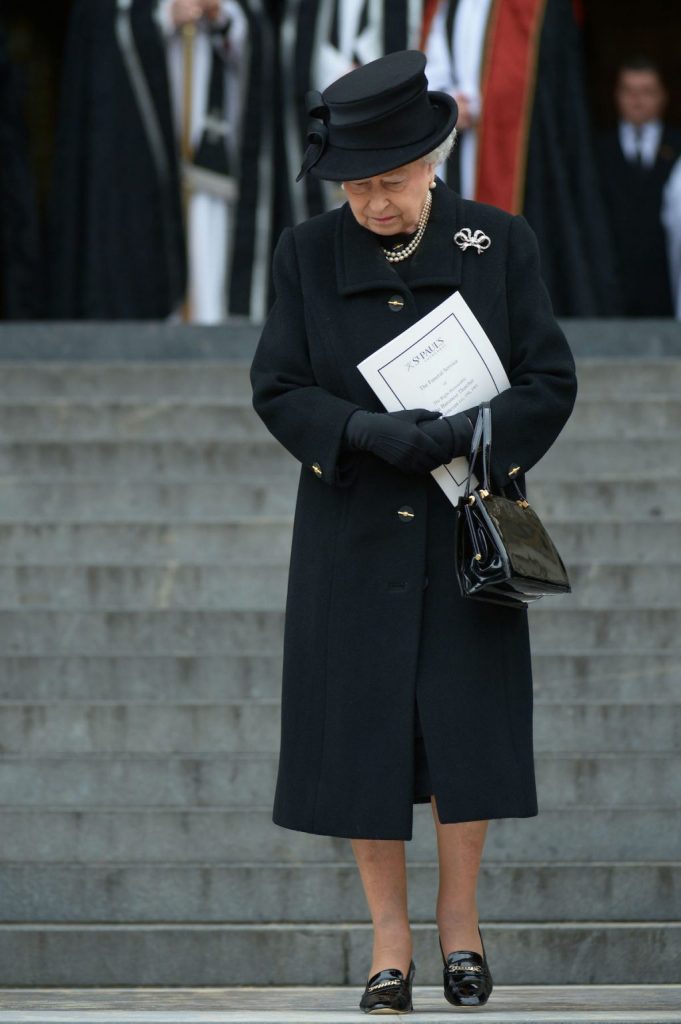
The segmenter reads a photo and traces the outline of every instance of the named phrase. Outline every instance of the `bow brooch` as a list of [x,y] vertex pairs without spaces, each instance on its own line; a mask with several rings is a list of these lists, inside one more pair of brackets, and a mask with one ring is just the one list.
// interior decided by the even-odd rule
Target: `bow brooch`
[[464,251],[469,247],[475,247],[479,254],[490,247],[491,243],[491,239],[478,228],[473,235],[470,228],[462,228],[453,236],[456,244]]

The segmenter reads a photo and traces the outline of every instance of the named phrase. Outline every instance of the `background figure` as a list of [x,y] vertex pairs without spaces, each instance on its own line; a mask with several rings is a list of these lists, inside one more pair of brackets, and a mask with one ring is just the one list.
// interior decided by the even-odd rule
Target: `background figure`
[[[313,55],[310,87],[321,92],[329,85],[358,66],[371,62],[383,54],[382,21],[382,0],[334,0],[329,4],[322,4],[317,23],[316,44]],[[337,182],[320,182],[324,208],[329,209],[342,204],[345,198]]]
[[185,250],[182,226],[179,181],[164,51],[151,0],[75,0],[66,43],[52,186],[49,249],[49,317],[116,319],[165,318],[179,309],[185,292]]
[[10,62],[4,30],[0,24],[0,315],[5,319],[33,319],[41,314],[41,284],[39,274],[39,239],[37,209],[32,176],[29,166],[27,135],[21,112],[22,89],[17,71]]
[[661,217],[662,194],[675,162],[681,154],[681,134],[664,123],[663,118],[667,95],[659,70],[650,59],[642,57],[625,62],[619,69],[614,95],[618,121],[616,129],[603,135],[599,141],[599,156],[603,187],[618,255],[618,268],[625,302],[624,313],[630,316],[672,316],[673,306],[665,235]]
[[[180,146],[186,125],[191,154],[190,162],[183,166],[184,185],[188,193],[186,209],[188,248],[188,319],[194,322],[217,323],[226,320],[228,300],[228,275],[231,269],[233,232],[240,144],[245,102],[245,78],[248,67],[247,46],[248,22],[244,9],[234,0],[160,0],[157,10],[158,21],[167,43],[168,67],[177,139]],[[188,47],[191,53],[190,82],[185,82],[185,60]],[[188,41],[182,33],[185,25],[195,30]]]
[[383,52],[381,35],[382,21],[381,0],[334,0],[331,4],[322,4],[316,27],[318,43],[313,58],[312,87],[320,91],[354,68],[378,58]]
[[244,316],[259,322],[264,320],[272,300],[271,265],[273,248],[277,240],[276,227],[277,177],[274,169],[280,157],[277,152],[277,101],[278,83],[276,35],[276,20],[279,5],[275,0],[238,0],[247,20],[247,44],[244,48],[242,85],[241,132],[238,148],[238,201],[233,221],[232,258],[229,279],[229,315]]
[[430,88],[449,93],[454,96],[459,106],[459,117],[457,125],[460,136],[449,160],[438,168],[437,173],[466,199],[474,199],[476,190],[475,175],[477,154],[478,126],[481,109],[481,69],[486,29],[492,0],[458,0],[458,2],[442,3],[429,11],[435,14],[426,35],[425,49],[427,60],[427,72]]
[[681,320],[681,158],[675,163],[664,188],[662,198],[661,219],[666,232],[667,252],[669,267],[672,300],[675,318]]
[[[461,93],[468,99],[469,141],[461,150],[459,168],[446,170],[453,188],[465,188],[472,198],[526,216],[538,238],[542,261],[542,275],[551,295],[555,313],[560,316],[616,315],[620,305],[610,233],[599,184],[584,81],[581,39],[571,0],[494,0],[488,5],[459,0],[444,0],[433,16],[425,44],[426,53],[434,58],[427,70],[430,87]],[[487,7],[487,18],[482,25],[482,6]],[[465,61],[460,72],[456,60]],[[459,159],[456,146],[452,161]],[[473,127],[478,138],[469,136]]]
[[286,195],[280,196],[282,213],[279,230],[289,224],[298,223],[343,201],[336,188],[308,175],[299,183],[296,179],[307,143],[305,136],[308,120],[305,101],[307,90],[321,90],[356,66],[370,62],[385,53],[418,46],[422,22],[423,0],[282,0],[279,27],[280,116],[282,131],[280,150]]

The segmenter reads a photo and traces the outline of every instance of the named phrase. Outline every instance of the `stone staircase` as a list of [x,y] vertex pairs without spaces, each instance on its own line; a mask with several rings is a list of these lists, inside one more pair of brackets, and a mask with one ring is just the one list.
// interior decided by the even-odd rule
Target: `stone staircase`
[[[371,946],[370,924],[349,841],[283,830],[270,821],[279,730],[278,711],[284,596],[298,464],[272,439],[251,408],[248,368],[256,333],[241,326],[236,345],[211,332],[155,333],[153,342],[121,345],[120,325],[69,346],[69,327],[53,328],[54,357],[0,340],[0,983],[5,986],[363,984]],[[535,688],[535,730],[540,816],[491,822],[479,898],[486,944],[498,984],[668,983],[681,981],[681,701],[679,689],[681,638],[681,356],[581,356],[595,327],[572,325],[581,387],[576,412],[556,445],[528,477],[529,498],[544,516],[572,574],[574,594],[544,601],[531,610]],[[441,965],[432,918],[437,881],[434,829],[429,805],[415,807],[414,837],[407,847],[418,984],[439,984]]]

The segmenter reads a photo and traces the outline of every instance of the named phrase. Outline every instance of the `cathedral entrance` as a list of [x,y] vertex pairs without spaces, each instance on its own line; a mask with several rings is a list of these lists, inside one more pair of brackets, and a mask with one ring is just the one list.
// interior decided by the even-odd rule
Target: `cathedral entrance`
[[597,129],[609,127],[614,123],[615,114],[612,96],[616,73],[620,62],[639,55],[645,55],[658,64],[669,93],[668,121],[681,127],[681,64],[678,59],[678,40],[681,33],[681,6],[662,0],[652,0],[643,7],[637,0],[582,0],[586,79],[594,123]]

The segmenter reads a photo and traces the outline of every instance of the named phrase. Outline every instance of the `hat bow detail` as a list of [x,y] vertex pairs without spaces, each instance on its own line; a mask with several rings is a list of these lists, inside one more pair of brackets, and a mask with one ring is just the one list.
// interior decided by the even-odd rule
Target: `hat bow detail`
[[319,161],[326,147],[328,140],[328,127],[329,109],[324,101],[321,92],[314,90],[309,90],[306,94],[305,100],[308,123],[306,133],[307,147],[299,173],[296,178],[296,182],[300,181],[307,171]]

